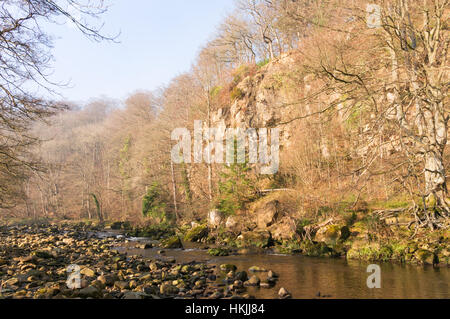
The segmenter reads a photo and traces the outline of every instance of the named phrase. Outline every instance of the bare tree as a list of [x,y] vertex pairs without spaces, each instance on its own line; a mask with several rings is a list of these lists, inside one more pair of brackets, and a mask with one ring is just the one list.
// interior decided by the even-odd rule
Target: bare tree
[[[43,88],[53,93],[54,84],[48,78],[51,58],[50,49],[52,45],[51,38],[41,27],[43,23],[52,23],[64,20],[75,24],[82,33],[95,40],[102,40],[108,38],[100,34],[101,26],[97,27],[91,25],[88,20],[98,17],[107,10],[102,1],[89,1],[67,0],[62,1],[40,0],[5,0],[0,3],[0,171],[2,177],[0,181],[0,206],[8,206],[12,204],[11,200],[17,192],[16,188],[28,175],[27,171],[38,169],[38,164],[32,159],[27,151],[38,140],[29,134],[30,127],[34,121],[44,119],[64,106],[48,100],[34,93],[36,86]],[[80,12],[80,20],[69,12]]]
[[[338,97],[328,103],[314,114],[347,110],[351,113],[356,111],[365,115],[360,124],[360,140],[362,144],[359,153],[363,161],[356,171],[359,177],[381,174],[392,176],[405,187],[415,201],[413,211],[418,225],[432,228],[443,227],[442,218],[447,219],[450,213],[446,182],[446,172],[443,158],[447,142],[449,111],[446,106],[448,86],[448,31],[445,26],[448,15],[448,0],[426,0],[414,5],[408,0],[380,1],[379,28],[370,29],[367,24],[365,8],[358,6],[352,8],[351,15],[355,18],[347,24],[333,30],[329,39],[322,38],[315,51],[310,51],[306,69],[325,82],[323,86],[315,91]],[[392,167],[386,171],[377,170],[374,165],[381,156],[380,151],[391,153]],[[350,1],[345,5],[348,9],[354,1]]]

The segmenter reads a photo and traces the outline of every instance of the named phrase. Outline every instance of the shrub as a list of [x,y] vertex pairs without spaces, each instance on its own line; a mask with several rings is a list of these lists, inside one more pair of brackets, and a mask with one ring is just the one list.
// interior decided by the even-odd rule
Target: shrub
[[231,92],[230,95],[231,99],[234,100],[242,99],[245,95],[245,94],[242,90],[237,87],[234,87]]
[[271,59],[267,58],[263,60],[262,60],[257,63],[257,66],[261,68],[262,67],[263,67],[269,63],[271,61],[269,60]]
[[153,186],[148,187],[147,194],[144,196],[143,201],[142,212],[144,217],[150,217],[159,218],[166,221],[166,205],[162,197],[161,190],[159,183],[155,182],[151,185]]
[[218,209],[227,216],[234,215],[239,210],[243,208],[245,204],[254,199],[256,192],[252,186],[253,184],[249,176],[250,168],[247,163],[239,164],[241,163],[234,163],[224,169],[220,175],[221,179],[219,182],[219,196],[216,205],[217,209]]

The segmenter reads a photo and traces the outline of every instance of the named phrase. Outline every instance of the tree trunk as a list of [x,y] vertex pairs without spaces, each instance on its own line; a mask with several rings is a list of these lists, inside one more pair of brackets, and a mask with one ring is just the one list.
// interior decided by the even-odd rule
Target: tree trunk
[[173,198],[174,208],[175,212],[176,220],[179,221],[179,216],[178,212],[177,199],[176,195],[177,191],[175,178],[173,161],[171,161],[171,172],[172,184]]
[[425,156],[425,175],[426,189],[428,196],[435,195],[437,202],[436,204],[440,205],[444,204],[447,193],[446,179],[445,168],[443,163],[443,159],[442,152],[438,150],[428,152]]
[[[208,152],[210,158],[208,158],[208,179],[209,197],[209,201],[212,202],[213,201],[212,178],[212,171],[211,154],[212,153]],[[207,113],[208,121],[208,130],[211,126],[211,101],[210,90],[208,86],[207,97],[207,104],[208,109]],[[209,146],[209,141],[208,143],[208,148]]]

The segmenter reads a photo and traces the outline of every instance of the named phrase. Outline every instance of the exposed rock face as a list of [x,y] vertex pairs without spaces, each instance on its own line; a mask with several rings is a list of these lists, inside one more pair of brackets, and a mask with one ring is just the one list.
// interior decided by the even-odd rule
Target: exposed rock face
[[[275,127],[277,123],[284,121],[291,115],[289,108],[283,107],[283,112],[280,112],[280,107],[290,102],[291,98],[287,92],[279,87],[292,71],[292,65],[295,65],[294,60],[294,56],[291,54],[284,54],[256,72],[255,76],[248,76],[242,79],[236,88],[242,93],[231,105],[216,110],[212,115],[212,122],[217,126],[224,126],[236,128],[270,128]],[[282,127],[281,145],[288,144],[291,128],[289,124]]]
[[220,211],[216,210],[213,210],[209,212],[208,219],[208,225],[213,228],[215,228],[219,227],[222,223],[224,219],[224,217],[222,213]]
[[257,224],[258,228],[263,229],[265,229],[270,226],[274,224],[274,223],[277,219],[279,215],[278,207],[280,202],[276,201],[272,201],[267,203],[257,210],[256,211]]

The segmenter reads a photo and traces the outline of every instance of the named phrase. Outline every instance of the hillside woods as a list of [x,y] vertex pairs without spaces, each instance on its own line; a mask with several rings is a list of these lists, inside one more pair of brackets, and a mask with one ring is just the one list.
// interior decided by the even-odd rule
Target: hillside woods
[[[423,264],[448,265],[450,201],[447,196],[446,173],[449,162],[447,142],[448,122],[448,1],[425,1],[423,5],[414,6],[404,0],[380,2],[381,24],[376,28],[368,27],[363,1],[332,1],[318,5],[305,1],[240,1],[236,13],[228,17],[201,51],[190,72],[179,75],[158,92],[136,92],[122,103],[105,99],[95,100],[83,107],[66,103],[65,109],[49,117],[46,123],[34,123],[29,131],[41,141],[27,149],[25,156],[37,164],[19,174],[8,174],[9,183],[2,191],[2,214],[11,218],[46,219],[94,222],[125,230],[131,234],[164,239],[166,248],[180,247],[183,240],[216,244],[209,253],[223,256],[247,248],[275,248],[278,252],[382,261],[392,260]],[[174,128],[188,128],[192,133],[196,119],[210,127],[281,128],[280,171],[274,175],[260,175],[258,166],[249,164],[174,164],[170,157],[171,148],[178,142],[170,139]]]

